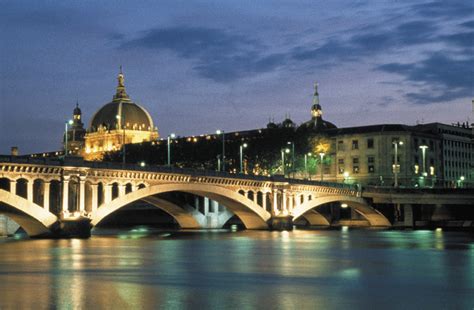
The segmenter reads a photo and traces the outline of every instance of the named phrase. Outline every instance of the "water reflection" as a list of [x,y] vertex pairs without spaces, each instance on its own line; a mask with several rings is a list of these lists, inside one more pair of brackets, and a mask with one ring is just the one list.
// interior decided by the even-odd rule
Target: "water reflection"
[[265,231],[213,232],[159,232],[140,229],[129,233],[120,232],[121,238],[106,234],[86,240],[21,240],[5,239],[0,242],[0,309],[21,308],[54,308],[77,309],[114,308],[161,308],[165,309],[208,308],[233,308],[244,309],[267,308],[277,309],[300,308],[370,308],[394,305],[398,308],[436,308],[443,304],[455,308],[470,308],[474,303],[474,242],[472,234],[440,231],[368,231],[360,230],[269,232]]

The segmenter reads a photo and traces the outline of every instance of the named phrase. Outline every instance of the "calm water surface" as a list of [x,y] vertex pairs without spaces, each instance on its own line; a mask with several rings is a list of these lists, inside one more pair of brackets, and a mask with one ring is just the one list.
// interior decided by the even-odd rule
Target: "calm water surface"
[[156,233],[149,236],[143,229],[130,234],[109,236],[95,236],[87,240],[24,240],[0,239],[0,309],[268,309],[474,309],[474,237],[472,233],[424,231],[374,231],[362,230],[269,232],[265,231]]

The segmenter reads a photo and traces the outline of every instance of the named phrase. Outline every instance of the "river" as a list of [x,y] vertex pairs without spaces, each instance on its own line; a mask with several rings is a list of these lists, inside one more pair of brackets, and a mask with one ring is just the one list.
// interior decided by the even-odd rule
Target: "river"
[[295,230],[291,232],[239,231],[152,232],[143,227],[129,232],[98,231],[91,239],[48,240],[0,238],[0,309],[362,309],[474,309],[474,234],[465,232],[369,230]]

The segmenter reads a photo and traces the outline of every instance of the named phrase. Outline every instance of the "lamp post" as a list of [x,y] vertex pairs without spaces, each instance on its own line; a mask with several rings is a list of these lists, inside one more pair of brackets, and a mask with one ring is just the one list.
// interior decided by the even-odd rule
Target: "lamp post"
[[71,120],[69,120],[65,122],[65,136],[64,151],[65,149],[64,156],[66,157],[68,153],[68,125],[72,125],[73,123],[73,121]]
[[177,136],[173,133],[171,133],[167,138],[167,165],[170,166],[171,166],[171,150],[170,145],[171,139],[173,139]]
[[400,146],[404,145],[402,141],[393,141],[392,144],[393,144],[395,149],[394,160],[394,171],[393,169],[394,175],[394,187],[398,187],[398,148],[399,144]]
[[282,164],[282,171],[284,177],[285,175],[285,153],[287,154],[291,151],[287,148],[281,150]]
[[319,154],[321,158],[320,167],[321,173],[320,171],[321,176],[320,177],[320,181],[323,181],[323,159],[325,155],[325,154],[326,153],[323,152],[319,153]]
[[224,131],[218,130],[216,130],[216,134],[218,135],[222,135],[222,171],[225,171],[225,135]]
[[240,145],[240,173],[243,173],[243,149],[247,147],[248,146],[247,143],[244,143]]
[[344,181],[343,183],[345,184],[349,182],[349,172],[346,171],[343,173]]
[[427,175],[426,170],[426,149],[428,149],[428,146],[426,145],[420,145],[419,147],[422,151],[422,162],[423,166],[422,171],[422,175],[425,176]]
[[290,172],[293,172],[293,178],[294,176],[294,172],[295,172],[294,168],[295,156],[295,147],[294,142],[290,141],[286,143],[288,144],[286,145],[291,145],[292,159],[291,164],[291,168]]
[[125,132],[125,125],[122,125],[122,121],[125,122],[125,118],[124,117],[120,115],[116,115],[116,119],[117,119],[119,123],[119,127],[122,127],[122,163],[125,167],[126,159],[126,149]]
[[308,158],[308,156],[311,157],[312,155],[312,153],[310,152],[304,155],[304,167],[306,176],[309,178],[309,174],[307,162]]

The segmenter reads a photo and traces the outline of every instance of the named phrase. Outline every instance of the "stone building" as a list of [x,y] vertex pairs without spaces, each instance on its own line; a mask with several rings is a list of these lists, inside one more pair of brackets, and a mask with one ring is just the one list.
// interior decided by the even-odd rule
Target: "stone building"
[[131,100],[126,91],[124,83],[124,75],[121,69],[118,78],[118,85],[116,89],[116,93],[113,97],[112,101],[101,107],[93,116],[86,133],[83,129],[83,125],[81,121],[81,112],[77,105],[74,111],[73,125],[68,129],[68,151],[69,155],[81,155],[87,160],[101,160],[106,152],[122,150],[124,144],[131,144],[157,140],[159,136],[158,132],[149,113],[142,107]]

